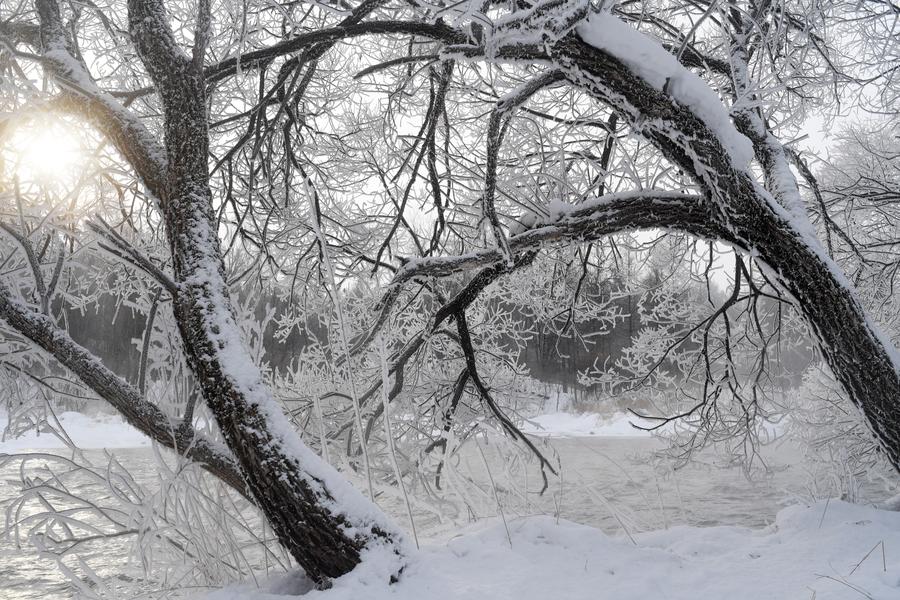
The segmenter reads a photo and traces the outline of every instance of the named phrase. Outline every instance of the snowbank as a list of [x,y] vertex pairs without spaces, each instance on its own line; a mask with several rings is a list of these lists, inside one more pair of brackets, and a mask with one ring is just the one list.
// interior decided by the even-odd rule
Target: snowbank
[[[85,449],[145,447],[150,445],[149,439],[117,416],[109,415],[88,416],[75,412],[66,412],[58,415],[65,430],[78,447]],[[60,449],[66,447],[64,443],[52,433],[38,433],[32,430],[20,437],[0,442],[0,453],[9,453],[35,449]],[[8,418],[6,414],[0,414],[0,434],[5,430]]]
[[[542,516],[508,522],[509,536],[502,522],[472,529],[442,545],[425,548],[413,555],[398,584],[391,585],[354,572],[336,581],[332,590],[306,592],[304,600],[448,600],[452,599],[543,600],[550,598],[566,600],[644,600],[662,598],[673,600],[718,600],[803,599],[830,600],[864,598],[883,600],[900,598],[900,514],[836,501],[781,510],[774,525],[762,530],[733,527],[682,527],[635,535],[633,544],[628,538],[611,537],[593,528]],[[206,600],[282,600],[309,587],[297,575],[272,579],[261,592],[250,586],[235,586],[200,597]]]
[[537,436],[560,437],[586,437],[590,436],[613,437],[650,436],[650,432],[634,427],[632,423],[644,427],[653,425],[633,415],[618,414],[610,418],[605,418],[600,415],[591,413],[577,414],[562,412],[557,412],[526,419],[522,427],[522,431],[527,434]]

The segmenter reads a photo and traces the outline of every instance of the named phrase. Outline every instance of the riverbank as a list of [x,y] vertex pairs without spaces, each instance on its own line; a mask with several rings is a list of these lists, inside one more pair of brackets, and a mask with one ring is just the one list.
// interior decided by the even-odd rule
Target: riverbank
[[[566,412],[556,412],[536,416],[525,420],[522,426],[522,432],[539,437],[649,437],[650,433],[641,427],[651,427],[652,423],[631,415],[622,414],[606,417],[592,413],[578,414]],[[96,415],[90,416],[75,412],[64,412],[57,415],[65,431],[76,445],[83,449],[124,448],[148,447],[150,440],[117,415]],[[67,447],[62,439],[51,432],[41,432],[33,429],[16,438],[0,440],[0,453],[11,453],[33,449],[61,449]],[[6,430],[7,415],[0,413],[0,433]]]
[[611,416],[605,416],[595,413],[554,412],[540,415],[523,420],[522,431],[527,434],[540,437],[646,437],[652,435],[648,429],[654,426],[654,423],[629,414],[618,414]]
[[297,575],[274,578],[260,589],[238,585],[198,597],[204,600],[285,600],[293,596],[311,600],[417,600],[486,599],[499,600],[593,600],[702,599],[713,600],[846,600],[857,599],[890,600],[900,597],[900,514],[834,500],[782,509],[773,524],[762,529],[739,527],[678,527],[627,536],[610,536],[594,528],[542,515],[470,528],[444,544],[427,547],[413,553],[398,584],[387,585],[389,573],[380,573],[377,565],[365,565],[335,582],[331,590],[307,591],[310,585]]

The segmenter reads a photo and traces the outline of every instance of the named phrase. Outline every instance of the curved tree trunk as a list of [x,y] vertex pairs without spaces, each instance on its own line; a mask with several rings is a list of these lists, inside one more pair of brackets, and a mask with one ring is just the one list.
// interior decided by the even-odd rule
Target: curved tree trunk
[[359,562],[363,548],[381,546],[399,554],[401,537],[378,509],[301,442],[273,398],[244,344],[235,320],[227,286],[208,179],[208,121],[201,48],[190,58],[180,50],[168,25],[167,16],[161,0],[129,0],[129,25],[140,56],[163,100],[165,144],[168,162],[165,196],[161,199],[178,291],[173,307],[188,362],[201,388],[203,396],[244,475],[248,487],[281,542],[313,580],[322,583],[351,571]]
[[826,362],[853,402],[861,411],[880,446],[895,469],[900,473],[900,378],[896,365],[896,350],[869,319],[856,298],[851,285],[833,262],[824,255],[818,242],[806,238],[783,218],[767,207],[746,202],[739,217],[732,224],[740,238],[751,240],[760,260],[772,269],[778,282],[794,297],[795,303],[810,325]]
[[[655,144],[669,160],[693,176],[717,210],[717,217],[729,234],[729,243],[756,256],[773,270],[777,281],[791,294],[816,335],[826,362],[862,414],[893,467],[900,473],[900,374],[896,350],[869,319],[839,268],[826,256],[808,223],[800,223],[792,208],[779,206],[775,197],[759,186],[744,168],[737,167],[714,127],[662,90],[655,88],[633,71],[622,58],[585,42],[576,31],[563,38],[551,51],[569,81],[610,106]],[[756,155],[765,168],[768,157],[762,156]]]

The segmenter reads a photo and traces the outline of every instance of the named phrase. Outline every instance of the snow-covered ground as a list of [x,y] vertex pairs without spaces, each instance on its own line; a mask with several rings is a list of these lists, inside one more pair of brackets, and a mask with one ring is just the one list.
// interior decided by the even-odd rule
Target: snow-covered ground
[[[306,600],[405,600],[496,599],[522,600],[635,599],[787,600],[900,599],[900,514],[834,500],[807,506],[798,505],[780,511],[774,524],[762,529],[730,526],[706,527],[678,526],[651,532],[609,535],[598,529],[547,516],[483,520],[449,539],[427,541],[421,550],[411,550],[399,583],[388,585],[391,570],[386,561],[370,559],[326,591],[312,590],[308,582],[299,574],[274,577],[259,588],[252,584],[237,585],[195,597],[199,600],[287,600],[301,596]],[[556,412],[528,419],[522,426],[528,434],[558,437],[645,437],[649,435],[631,424],[648,425],[632,415],[604,416]],[[74,441],[83,448],[131,448],[149,445],[147,439],[116,416],[90,417],[76,413],[62,413],[59,418]],[[52,434],[31,432],[20,438],[0,443],[0,454],[39,448],[64,448],[64,444]],[[0,413],[0,428],[6,427],[6,417]],[[572,439],[561,443],[588,443]]]
[[[442,600],[446,599],[537,600],[665,599],[674,600],[847,600],[856,599],[895,600],[900,597],[900,514],[834,500],[807,506],[798,505],[782,510],[773,525],[761,530],[738,527],[678,527],[626,537],[612,537],[590,527],[542,516],[509,521],[508,528],[498,521],[468,530],[444,544],[426,547],[413,554],[398,584],[387,585],[387,576],[371,565],[362,567],[335,582],[332,589],[303,594],[308,600]],[[199,597],[205,600],[284,600],[307,587],[300,576],[271,579],[261,590],[251,586],[234,586]]]
[[[148,438],[122,420],[120,416],[108,415],[89,416],[76,412],[67,412],[57,415],[65,430],[77,446],[84,449],[117,448],[128,448],[149,446],[150,442]],[[0,442],[0,453],[11,453],[31,449],[59,449],[67,447],[62,440],[51,433],[42,433],[32,430],[19,437]],[[0,413],[0,433],[6,430],[7,423],[7,415]]]
[[645,436],[652,435],[645,429],[641,429],[633,425],[646,428],[654,425],[650,422],[643,420],[633,415],[619,414],[612,417],[606,417],[593,413],[575,414],[567,412],[555,412],[530,418],[525,420],[522,429],[524,433],[537,436],[564,437],[574,437],[597,436],[604,437]]

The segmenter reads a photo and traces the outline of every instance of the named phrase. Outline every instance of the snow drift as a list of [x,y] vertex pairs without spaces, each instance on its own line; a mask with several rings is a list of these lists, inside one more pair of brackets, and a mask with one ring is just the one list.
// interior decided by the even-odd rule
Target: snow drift
[[900,598],[900,514],[833,500],[806,506],[796,505],[781,511],[773,525],[761,530],[738,527],[680,527],[634,535],[634,539],[609,536],[594,528],[542,516],[473,527],[445,543],[427,547],[413,555],[399,583],[392,585],[373,576],[377,569],[366,565],[335,581],[333,588],[323,591],[312,590],[297,574],[272,579],[260,589],[242,584],[199,597],[205,600],[284,600],[299,592],[309,600],[406,600],[495,599],[500,600],[597,599],[638,600],[665,598],[670,600],[725,599],[731,600],[794,599],[839,600],[861,598],[884,600]]

